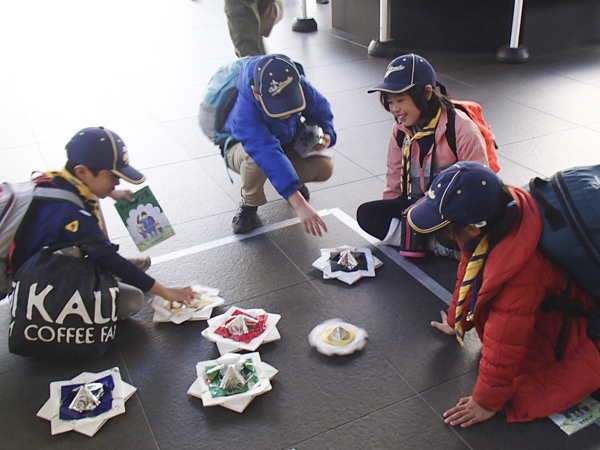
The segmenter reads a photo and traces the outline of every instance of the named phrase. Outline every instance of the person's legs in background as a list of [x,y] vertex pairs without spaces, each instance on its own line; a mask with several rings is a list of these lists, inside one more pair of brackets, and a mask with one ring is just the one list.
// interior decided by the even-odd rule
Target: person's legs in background
[[227,18],[230,36],[235,48],[235,52],[238,57],[261,55],[265,53],[261,32],[260,11],[265,9],[264,5],[271,2],[273,0],[225,0],[225,6],[224,8]]

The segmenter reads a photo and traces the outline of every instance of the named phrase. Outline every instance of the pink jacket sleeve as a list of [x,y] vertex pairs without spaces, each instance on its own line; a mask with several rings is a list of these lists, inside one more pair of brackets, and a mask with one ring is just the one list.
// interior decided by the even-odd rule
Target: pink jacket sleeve
[[395,122],[393,127],[388,149],[387,162],[386,187],[383,194],[383,200],[399,198],[402,194],[402,190],[400,184],[401,180],[402,160],[403,155],[402,150],[398,144],[396,138],[398,131],[398,123]]

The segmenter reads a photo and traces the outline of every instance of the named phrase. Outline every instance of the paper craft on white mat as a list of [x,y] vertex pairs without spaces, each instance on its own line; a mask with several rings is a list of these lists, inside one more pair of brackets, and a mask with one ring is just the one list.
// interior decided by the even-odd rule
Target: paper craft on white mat
[[[334,248],[330,248],[320,249],[321,256],[311,264],[317,269],[323,271],[323,279],[331,279],[336,278],[345,283],[351,285],[363,277],[375,277],[375,270],[384,263],[373,255],[370,249],[366,248],[361,248],[345,246]],[[364,253],[367,266],[367,270],[358,270],[346,272],[342,270],[332,271],[330,263],[332,253],[339,253],[345,250],[351,250],[349,251]]]
[[197,297],[191,306],[174,310],[170,309],[172,303],[159,297],[154,298],[151,305],[154,310],[153,322],[171,322],[178,324],[188,321],[195,321],[206,320],[211,317],[213,309],[223,304],[225,300],[218,296],[220,290],[200,285],[193,285],[192,288]]
[[[209,319],[207,323],[208,327],[202,331],[202,335],[211,341],[216,343],[221,355],[232,352],[244,351],[255,351],[260,345],[277,340],[281,338],[276,326],[281,317],[279,314],[266,313],[263,309],[244,309],[235,307],[231,307],[226,313]],[[254,317],[261,315],[267,315],[266,326],[264,332],[247,343],[241,342],[219,335],[215,331],[224,324],[232,315],[236,310]]]
[[[270,381],[278,372],[278,370],[266,363],[261,361],[259,353],[240,354],[228,353],[215,360],[199,362],[196,366],[197,378],[188,390],[188,394],[202,399],[203,406],[207,407],[212,406],[221,406],[239,413],[243,412],[244,410],[255,397],[271,390],[272,388]],[[213,397],[209,389],[208,380],[206,376],[206,368],[212,366],[224,364],[231,364],[248,360],[251,359],[259,382],[253,387],[246,392],[225,396],[221,396]]]
[[[307,337],[311,346],[316,348],[319,352],[328,356],[337,355],[348,355],[361,350],[366,346],[368,334],[365,330],[352,324],[345,322],[341,319],[330,319],[316,326]],[[347,334],[340,336],[340,332]]]
[[[51,434],[54,435],[71,431],[75,431],[90,437],[92,437],[110,418],[125,413],[125,401],[129,399],[137,389],[121,379],[120,372],[118,366],[99,373],[84,372],[70,380],[60,381],[50,383],[50,397],[38,412],[36,416],[51,422]],[[61,394],[61,387],[69,385],[90,383],[110,375],[112,377],[114,385],[112,392],[113,397],[111,409],[95,417],[89,417],[76,420],[64,420],[60,419]]]

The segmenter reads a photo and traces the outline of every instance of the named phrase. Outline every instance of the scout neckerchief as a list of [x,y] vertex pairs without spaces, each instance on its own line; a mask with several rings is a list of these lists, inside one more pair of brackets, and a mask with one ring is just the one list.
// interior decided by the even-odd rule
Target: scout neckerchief
[[477,290],[476,281],[479,273],[484,263],[489,244],[487,234],[478,244],[467,265],[463,279],[460,287],[457,305],[455,312],[455,331],[458,342],[464,346],[464,333],[463,320],[467,320],[467,317],[463,317],[463,312],[465,301],[469,292],[471,292],[471,310],[470,314],[474,312]]
[[84,202],[98,222],[100,229],[104,229],[103,224],[102,217],[99,210],[99,207],[97,198],[82,181],[63,168],[59,171],[52,171],[45,173],[50,177],[61,177],[77,188],[79,196],[84,200]]
[[441,114],[441,109],[440,107],[435,117],[423,128],[411,137],[407,133],[406,136],[403,152],[403,159],[401,177],[401,185],[404,195],[408,196],[411,192],[410,179],[411,151],[411,147],[413,142],[426,136],[434,134]]

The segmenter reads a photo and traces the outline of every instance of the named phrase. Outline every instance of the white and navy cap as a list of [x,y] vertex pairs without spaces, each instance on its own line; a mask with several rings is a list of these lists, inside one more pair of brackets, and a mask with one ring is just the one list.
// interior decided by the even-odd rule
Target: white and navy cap
[[500,216],[503,208],[500,202],[500,195],[503,184],[501,179],[488,167],[478,162],[472,161],[460,161],[442,171],[434,180],[424,199],[408,210],[407,219],[414,230],[421,233],[431,233],[452,222],[466,225],[487,222]]
[[66,146],[68,160],[77,165],[84,165],[90,169],[103,170],[109,170],[116,175],[133,184],[139,184],[145,181],[145,176],[129,165],[128,151],[121,138],[115,133],[103,127],[90,127],[81,130],[73,136]]
[[379,92],[383,92],[399,94],[407,90],[416,85],[421,86],[425,86],[430,85],[436,88],[436,78],[435,71],[426,59],[416,54],[410,53],[399,57],[393,60],[388,66],[383,83],[369,90],[368,93]]
[[260,102],[264,110],[268,116],[276,118],[288,115],[304,110],[306,107],[306,102],[303,90],[301,84],[300,74],[295,64],[289,57],[279,54],[263,56],[255,66],[253,79],[255,88],[260,97]]

